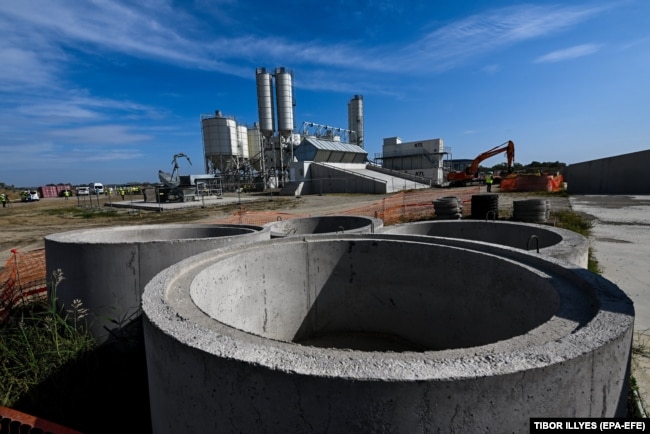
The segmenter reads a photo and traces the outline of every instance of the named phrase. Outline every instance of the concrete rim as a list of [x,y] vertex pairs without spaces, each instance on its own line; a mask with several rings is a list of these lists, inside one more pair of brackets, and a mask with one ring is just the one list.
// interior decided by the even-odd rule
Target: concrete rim
[[[384,234],[415,235],[427,237],[458,238],[481,242],[487,242],[517,248],[534,252],[539,248],[539,253],[556,259],[568,261],[587,268],[588,262],[589,239],[575,232],[565,229],[547,225],[523,222],[480,220],[434,220],[428,221],[397,224],[381,228],[378,232]],[[496,233],[501,233],[502,242],[491,241]],[[529,229],[528,237],[518,238],[516,244],[513,237],[521,235]],[[465,234],[460,234],[460,228],[467,229]],[[533,240],[532,236],[538,238]]]
[[[226,236],[243,235],[250,233],[268,232],[270,230],[262,226],[239,224],[203,224],[199,223],[187,224],[182,223],[170,224],[160,224],[119,226],[74,230],[46,235],[46,239],[59,243],[92,244],[114,244],[151,243],[165,241],[177,241],[190,242],[194,240],[203,240],[211,238],[222,238]],[[145,232],[149,235],[156,233],[159,235],[146,239],[140,239],[137,235]],[[191,236],[178,236],[178,231],[196,232]],[[210,231],[216,231],[214,235],[210,235]],[[201,232],[209,236],[201,236]]]
[[[256,244],[222,248],[191,257],[162,271],[149,282],[143,294],[143,313],[152,325],[182,344],[219,357],[265,367],[269,369],[306,375],[382,381],[391,380],[413,381],[473,378],[488,375],[502,375],[560,363],[593,351],[615,340],[632,327],[634,311],[631,301],[618,287],[606,279],[562,261],[541,257],[511,248],[456,239],[426,239],[416,236],[341,234],[335,235],[317,235],[271,240]],[[268,339],[240,331],[217,321],[202,312],[191,300],[188,291],[195,273],[217,262],[222,258],[235,255],[244,250],[277,243],[297,243],[327,241],[376,240],[439,245],[451,249],[467,249],[482,255],[494,255],[502,259],[516,262],[534,271],[574,286],[576,291],[589,298],[593,298],[599,308],[588,322],[559,337],[547,333],[562,321],[555,316],[529,333],[496,343],[470,348],[423,352],[383,353],[308,347],[297,344]]]
[[302,217],[276,221],[265,224],[264,226],[270,229],[272,238],[279,238],[291,236],[295,236],[330,233],[372,233],[383,227],[383,223],[382,219],[363,216],[343,215],[328,215],[324,216],[318,216]]

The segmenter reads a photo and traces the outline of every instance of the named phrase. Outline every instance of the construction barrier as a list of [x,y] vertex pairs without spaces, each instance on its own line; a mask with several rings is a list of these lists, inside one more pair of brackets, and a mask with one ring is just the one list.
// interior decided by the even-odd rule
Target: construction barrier
[[[371,205],[349,209],[335,214],[371,217],[381,219],[385,225],[414,221],[432,219],[436,217],[433,202],[442,197],[457,197],[468,214],[471,210],[471,197],[479,192],[479,188],[413,190],[400,192],[381,198]],[[47,297],[47,284],[45,262],[45,249],[40,249],[23,253],[13,249],[11,257],[0,272],[0,323],[5,321],[11,309],[21,304]],[[209,223],[262,225],[280,220],[309,217],[307,214],[272,211],[248,211],[243,204],[240,209],[232,215]]]
[[[413,190],[396,193],[379,199],[371,205],[349,209],[341,212],[334,213],[329,215],[352,215],[379,218],[387,225],[434,218],[435,214],[433,201],[442,197],[452,196],[459,198],[461,204],[465,204],[464,209],[470,211],[471,197],[479,192],[480,187],[472,187],[474,188]],[[209,223],[262,225],[280,220],[295,218],[312,217],[306,214],[269,211],[249,211],[243,203],[239,211],[230,216],[216,220]]]
[[0,323],[4,322],[13,308],[17,306],[32,302],[36,300],[47,298],[47,287],[45,261],[45,248],[39,249],[27,252],[19,252],[15,249],[11,250],[12,255],[7,261],[5,265],[0,271]]
[[524,174],[506,178],[501,181],[500,186],[500,191],[505,192],[520,192],[541,191],[554,192],[562,190],[563,180],[563,176],[559,174],[555,176],[547,175],[528,175]]

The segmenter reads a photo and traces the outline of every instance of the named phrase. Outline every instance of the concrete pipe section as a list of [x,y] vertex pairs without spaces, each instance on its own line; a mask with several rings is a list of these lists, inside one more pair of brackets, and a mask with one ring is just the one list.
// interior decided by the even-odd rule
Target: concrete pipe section
[[46,265],[48,280],[56,269],[61,269],[64,278],[58,286],[56,296],[59,304],[68,309],[76,298],[89,310],[90,330],[97,343],[101,344],[112,336],[116,336],[140,314],[141,296],[147,282],[161,270],[181,260],[205,251],[230,245],[271,239],[269,230],[260,226],[239,225],[185,224],[162,224],[81,230],[54,234],[45,237]]
[[359,216],[354,216],[340,215],[338,216],[318,216],[276,221],[266,225],[271,230],[271,238],[280,238],[290,236],[296,236],[314,234],[341,233],[372,233],[383,226],[382,219]]
[[558,259],[570,262],[584,268],[588,267],[589,240],[585,237],[572,231],[550,226],[528,223],[520,223],[500,221],[489,221],[464,220],[460,221],[428,221],[393,225],[381,228],[378,232],[385,234],[404,234],[456,238],[497,244],[535,252]]
[[144,329],[152,423],[154,433],[213,432],[527,432],[530,417],[624,416],[634,314],[632,302],[619,288],[602,277],[568,263],[506,247],[457,239],[435,239],[419,236],[338,234],[283,238],[203,253],[164,270],[147,285],[143,297]]

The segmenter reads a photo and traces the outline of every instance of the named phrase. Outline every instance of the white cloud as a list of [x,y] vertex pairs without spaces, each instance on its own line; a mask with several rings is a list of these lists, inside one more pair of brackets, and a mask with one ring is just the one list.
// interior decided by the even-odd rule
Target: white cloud
[[600,47],[594,44],[583,44],[551,52],[534,60],[534,63],[551,63],[574,59],[592,54],[598,51]]
[[123,145],[150,140],[152,136],[140,133],[133,132],[131,127],[120,125],[99,125],[85,127],[54,130],[50,132],[50,135],[71,143],[87,144],[88,146],[109,145]]
[[479,15],[474,15],[435,30],[407,49],[404,56],[407,60],[401,64],[414,64],[419,66],[426,61],[436,71],[443,71],[454,68],[461,64],[468,62],[471,58],[483,56],[521,42],[554,34],[576,25],[596,14],[602,12],[604,8],[592,7],[585,8],[568,6],[556,7],[522,5],[495,10]]
[[[555,33],[575,25],[602,10],[596,7],[546,6],[525,5],[492,10],[445,25],[406,46],[386,45],[363,49],[355,44],[323,44],[316,40],[290,41],[280,36],[263,37],[252,34],[245,36],[235,35],[203,34],[200,30],[204,24],[166,2],[149,2],[147,9],[128,3],[98,1],[90,3],[65,1],[58,2],[7,0],[0,4],[0,13],[11,18],[12,27],[8,31],[21,27],[42,38],[56,40],[62,45],[90,51],[105,50],[142,58],[154,59],[183,67],[204,69],[250,78],[250,64],[256,64],[261,60],[271,62],[291,59],[294,64],[301,63],[342,68],[359,71],[400,72],[444,71],[466,62],[473,57],[480,56],[520,42]],[[24,50],[29,41],[25,40],[21,43]],[[38,67],[34,58],[31,68]]]

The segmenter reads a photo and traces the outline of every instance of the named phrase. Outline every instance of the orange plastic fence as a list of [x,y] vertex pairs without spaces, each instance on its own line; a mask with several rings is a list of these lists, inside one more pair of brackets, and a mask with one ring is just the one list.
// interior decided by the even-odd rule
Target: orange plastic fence
[[9,433],[33,433],[37,432],[55,434],[81,434],[81,432],[72,429],[35,416],[12,409],[6,407],[0,406],[0,434]]
[[[452,189],[439,189],[419,190],[396,193],[390,196],[379,199],[374,203],[368,206],[358,207],[335,213],[339,215],[352,215],[381,218],[385,226],[402,222],[434,217],[433,201],[441,197],[452,196],[460,198],[464,208],[469,214],[471,201],[471,196],[479,192],[479,186],[474,188]],[[269,211],[248,211],[244,205],[241,210],[230,216],[216,220],[210,223],[263,225],[279,220],[285,220],[310,216],[306,214]]]
[[[431,218],[435,216],[433,201],[441,197],[452,196],[460,198],[465,214],[469,214],[471,210],[471,196],[479,192],[479,187],[458,189],[432,189],[401,192],[379,199],[374,203],[368,206],[353,208],[335,214],[338,215],[353,215],[380,218],[387,225],[403,222]],[[11,257],[0,272],[0,324],[4,321],[13,307],[23,303],[47,296],[47,287],[44,248],[24,253],[20,253],[14,249]],[[228,217],[216,220],[212,223],[262,225],[279,220],[284,220],[310,216],[306,214],[269,211],[248,211],[245,207]]]
[[0,323],[5,321],[9,313],[14,307],[24,303],[31,302],[37,299],[47,297],[47,289],[45,259],[45,249],[39,249],[27,252],[19,252],[13,248],[12,255],[5,265],[0,271]]

